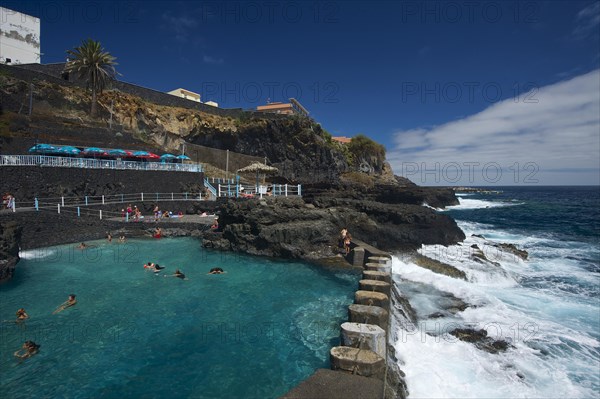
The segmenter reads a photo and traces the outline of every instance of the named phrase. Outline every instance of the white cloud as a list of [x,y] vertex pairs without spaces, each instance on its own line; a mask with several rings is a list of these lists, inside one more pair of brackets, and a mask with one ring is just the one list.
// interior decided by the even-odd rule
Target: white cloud
[[193,19],[185,15],[177,16],[172,15],[170,12],[168,12],[162,15],[162,23],[161,27],[165,30],[169,32],[176,41],[180,43],[186,43],[190,38],[193,34],[193,32],[197,26],[197,22]]
[[[395,172],[410,178],[419,184],[431,185],[470,184],[547,184],[600,184],[600,69],[574,78],[544,87],[528,95],[499,102],[478,113],[459,120],[432,127],[398,132],[394,135],[394,147],[387,156]],[[496,181],[485,176],[481,168],[487,165],[495,170],[498,166],[502,168],[503,179]],[[462,178],[458,181],[454,180],[456,164],[461,165]],[[523,176],[537,167],[538,171],[525,182]],[[474,173],[470,173],[468,162],[479,163]],[[518,175],[515,169],[516,164],[520,171]],[[432,173],[423,175],[425,170]]]
[[600,24],[600,2],[596,1],[588,6],[582,9],[577,15],[577,24],[573,32],[574,37],[579,39],[583,39],[595,33],[597,37],[598,33],[598,27]]

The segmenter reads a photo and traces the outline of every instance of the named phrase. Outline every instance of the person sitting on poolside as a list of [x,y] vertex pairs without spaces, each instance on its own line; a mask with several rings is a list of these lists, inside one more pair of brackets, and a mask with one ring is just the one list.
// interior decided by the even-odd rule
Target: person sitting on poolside
[[67,308],[74,306],[77,302],[78,301],[74,298],[77,297],[73,294],[70,294],[68,300],[66,301],[58,307],[57,308],[53,313],[54,314],[58,313],[66,309]]
[[210,270],[208,274],[221,274],[225,273],[223,269],[218,267],[215,267]]
[[17,321],[23,321],[29,318],[29,317],[24,308],[19,308],[16,313]]
[[210,228],[215,230],[218,229],[219,225],[218,220],[219,219],[215,218],[213,223]]
[[14,352],[14,356],[23,359],[31,357],[39,352],[40,345],[36,344],[35,342],[27,340],[23,345],[21,349]]

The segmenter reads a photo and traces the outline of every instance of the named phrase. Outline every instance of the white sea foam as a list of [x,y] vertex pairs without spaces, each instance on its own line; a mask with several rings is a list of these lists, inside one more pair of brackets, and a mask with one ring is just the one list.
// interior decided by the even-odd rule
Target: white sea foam
[[[423,298],[413,304],[422,319],[415,328],[401,329],[397,334],[396,350],[405,372],[410,396],[415,398],[446,397],[484,398],[511,397],[595,397],[599,381],[590,376],[597,375],[598,351],[600,345],[593,332],[579,325],[581,314],[594,314],[593,304],[558,299],[555,292],[542,293],[513,284],[507,287],[505,281],[494,284],[488,280],[483,284],[478,281],[463,281],[436,274],[407,261],[393,258],[393,272],[397,285],[416,283],[419,288],[430,286],[442,292],[449,292],[473,306],[453,317],[440,319],[424,319],[423,314],[430,311],[431,305],[422,304]],[[460,325],[485,329],[491,338],[509,340],[513,346],[504,353],[494,355],[478,349],[472,344],[459,341],[447,333]],[[466,259],[462,261],[462,268],[467,271],[474,261]],[[513,262],[513,268],[525,267],[523,263]],[[510,262],[502,261],[500,268]],[[588,382],[581,382],[582,375]],[[437,337],[425,333],[434,333]]]
[[490,208],[511,206],[522,205],[522,202],[510,202],[490,201],[484,200],[459,197],[458,199],[460,204],[446,207],[445,210],[458,210],[481,209]]
[[22,251],[19,252],[19,257],[23,259],[43,259],[52,258],[56,256],[58,252],[58,249],[44,248],[36,249]]

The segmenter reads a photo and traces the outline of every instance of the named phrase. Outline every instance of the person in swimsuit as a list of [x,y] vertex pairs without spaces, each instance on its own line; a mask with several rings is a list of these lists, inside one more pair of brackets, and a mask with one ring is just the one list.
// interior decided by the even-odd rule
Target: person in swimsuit
[[186,279],[186,277],[184,273],[183,273],[178,269],[176,269],[175,273],[171,275],[167,275],[164,277],[176,277],[182,279]]
[[223,269],[218,267],[215,267],[210,270],[208,274],[221,274],[225,273]]
[[29,318],[29,317],[24,308],[21,308],[16,311],[17,322],[23,321]]
[[77,302],[78,301],[74,298],[77,297],[73,294],[70,294],[68,300],[66,301],[58,307],[57,308],[53,313],[54,314],[56,314],[70,307],[74,306]]
[[23,359],[31,357],[39,352],[40,345],[39,345],[32,341],[26,341],[23,345],[21,349],[14,352],[14,356]]

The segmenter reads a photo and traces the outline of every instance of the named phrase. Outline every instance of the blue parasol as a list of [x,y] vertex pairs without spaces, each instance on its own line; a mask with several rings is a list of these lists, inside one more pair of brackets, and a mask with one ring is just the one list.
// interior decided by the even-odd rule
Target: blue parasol
[[191,158],[185,155],[179,155],[175,158],[182,160],[191,160]]
[[126,151],[122,149],[111,149],[113,150],[109,150],[108,153],[109,155],[118,156],[126,156],[128,155],[127,151]]
[[28,152],[33,153],[49,153],[54,152],[58,149],[57,148],[51,145],[47,144],[36,144],[35,146],[31,147],[28,151]]
[[87,148],[82,152],[87,153],[104,153],[105,151],[106,150],[96,147],[91,147]]
[[82,151],[77,148],[72,146],[62,146],[64,147],[59,147],[56,152],[63,154],[76,155],[77,155]]
[[161,160],[162,158],[163,160],[176,158],[176,156],[172,154],[167,153],[160,156]]
[[146,157],[150,155],[150,153],[146,151],[135,151],[134,153],[133,151],[133,156],[140,157]]

